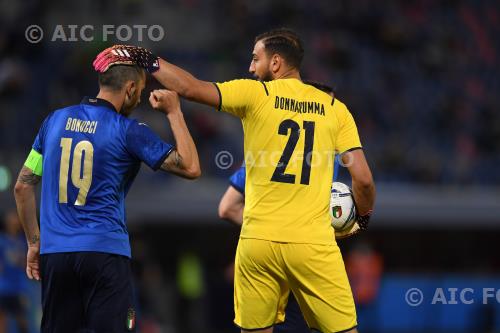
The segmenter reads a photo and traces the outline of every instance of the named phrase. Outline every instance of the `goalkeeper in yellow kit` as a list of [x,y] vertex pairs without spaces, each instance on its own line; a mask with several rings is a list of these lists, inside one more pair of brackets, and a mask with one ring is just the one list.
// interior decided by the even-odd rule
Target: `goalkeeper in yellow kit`
[[235,262],[235,322],[243,332],[272,332],[274,324],[284,321],[284,309],[290,289],[295,295],[308,326],[313,330],[325,333],[342,332],[356,332],[357,321],[353,299],[340,251],[336,243],[329,215],[329,203],[334,153],[350,152],[349,170],[358,213],[357,222],[352,232],[365,229],[374,204],[375,191],[371,173],[363,153],[354,120],[344,104],[312,86],[302,83],[299,70],[303,54],[302,43],[295,33],[286,29],[278,29],[259,35],[255,41],[250,70],[259,80],[237,80],[221,83],[215,83],[198,80],[188,72],[153,55],[143,48],[119,45],[106,50],[94,65],[97,71],[105,68],[108,61],[132,62],[147,69],[165,87],[178,93],[185,98],[211,106],[239,117],[243,123],[246,172],[246,193],[243,223]]

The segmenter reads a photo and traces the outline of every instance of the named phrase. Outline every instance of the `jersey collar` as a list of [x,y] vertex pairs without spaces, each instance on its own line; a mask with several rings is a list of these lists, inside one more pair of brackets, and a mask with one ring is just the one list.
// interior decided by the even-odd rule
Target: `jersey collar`
[[85,104],[93,106],[96,106],[105,107],[112,110],[116,112],[118,112],[115,108],[113,104],[106,100],[99,98],[90,98],[92,97],[85,96],[82,101],[81,104]]

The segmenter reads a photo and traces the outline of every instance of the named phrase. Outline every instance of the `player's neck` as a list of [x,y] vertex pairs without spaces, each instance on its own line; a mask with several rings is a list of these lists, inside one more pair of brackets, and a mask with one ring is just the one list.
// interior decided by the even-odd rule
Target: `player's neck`
[[301,80],[300,73],[300,72],[295,69],[288,69],[281,72],[279,72],[275,74],[275,76],[274,80],[281,79],[289,79],[293,78],[294,79]]
[[117,111],[121,110],[121,109],[123,105],[123,98],[115,93],[103,90],[100,90],[97,96],[96,97],[107,101],[111,103]]

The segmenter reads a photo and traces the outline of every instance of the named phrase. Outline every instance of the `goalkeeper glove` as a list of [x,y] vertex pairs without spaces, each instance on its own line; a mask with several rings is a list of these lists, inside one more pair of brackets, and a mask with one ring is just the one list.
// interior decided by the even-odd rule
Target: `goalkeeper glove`
[[366,213],[367,214],[361,215],[357,214],[355,223],[353,224],[351,228],[345,230],[339,231],[335,231],[335,238],[338,239],[342,239],[350,237],[358,233],[367,229],[372,212],[372,210],[371,210]]
[[93,63],[94,69],[98,72],[103,73],[107,71],[111,66],[120,64],[125,65],[136,65],[145,69],[151,74],[159,69],[159,58],[146,49],[141,47],[126,45],[115,45],[102,51],[96,58]]
[[133,61],[125,56],[121,56],[116,52],[114,52],[114,47],[109,47],[98,54],[93,62],[93,66],[96,71],[102,73],[106,72],[111,66],[116,65],[136,65]]

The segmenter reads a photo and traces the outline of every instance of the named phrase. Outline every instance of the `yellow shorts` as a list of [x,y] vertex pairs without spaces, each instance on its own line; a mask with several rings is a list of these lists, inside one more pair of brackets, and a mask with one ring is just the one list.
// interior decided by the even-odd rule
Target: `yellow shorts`
[[303,244],[295,243],[284,243],[255,239],[240,239],[238,245],[235,264],[235,286],[234,293],[235,315],[235,323],[240,327],[246,330],[253,330],[267,328],[284,321],[285,313],[285,308],[290,290],[294,293],[303,315],[309,327],[318,331],[331,333],[345,331],[357,326],[355,307],[351,290],[340,251],[336,244],[328,245]]

